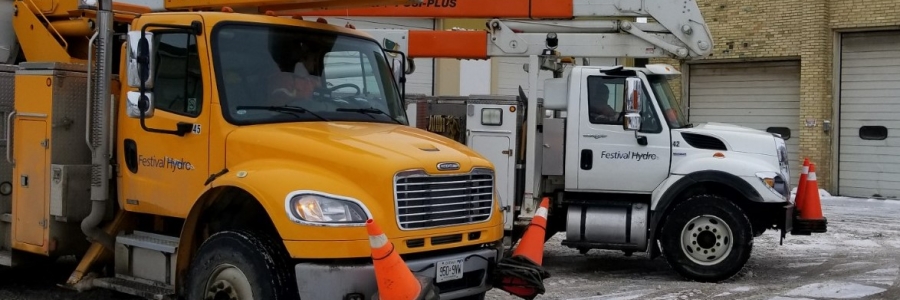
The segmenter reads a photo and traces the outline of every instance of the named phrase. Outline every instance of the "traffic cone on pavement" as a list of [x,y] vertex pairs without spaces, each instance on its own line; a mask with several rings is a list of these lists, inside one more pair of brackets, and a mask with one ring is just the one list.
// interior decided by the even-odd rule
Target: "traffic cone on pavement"
[[549,203],[549,198],[544,197],[538,209],[535,213],[530,224],[520,241],[520,245],[514,251],[512,256],[522,256],[530,260],[537,265],[541,265],[545,240],[545,235]]
[[803,204],[803,200],[806,198],[806,194],[805,190],[807,185],[807,181],[810,163],[808,158],[805,158],[803,164],[801,173],[799,179],[798,186],[795,198],[795,206],[797,209],[802,211]]
[[437,289],[429,278],[415,276],[395,250],[394,246],[373,219],[368,219],[366,223],[371,248],[374,268],[378,289],[372,299],[391,300],[439,300]]
[[809,164],[809,173],[807,177],[806,195],[803,206],[800,211],[800,219],[809,220],[818,220],[823,219],[823,216],[821,208],[821,202],[815,169],[815,164]]
[[805,196],[802,202],[802,206],[798,207],[799,211],[799,215],[793,224],[792,234],[808,235],[814,232],[819,233],[823,233],[827,231],[827,221],[822,212],[821,201],[816,177],[815,164],[810,163],[804,192]]
[[519,245],[514,251],[511,257],[502,260],[498,265],[498,276],[494,276],[497,280],[494,285],[503,290],[525,299],[532,299],[539,294],[543,294],[545,290],[542,281],[550,276],[541,266],[545,240],[545,236],[549,203],[549,198],[544,197],[529,226],[520,240]]

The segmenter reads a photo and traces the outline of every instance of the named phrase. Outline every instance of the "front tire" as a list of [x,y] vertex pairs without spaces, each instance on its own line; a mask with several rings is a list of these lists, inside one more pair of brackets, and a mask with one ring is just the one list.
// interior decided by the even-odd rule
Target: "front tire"
[[247,231],[222,231],[212,235],[202,244],[192,262],[187,277],[185,292],[187,300],[221,299],[236,300],[268,300],[297,299],[297,294],[294,287],[296,283],[287,264],[287,256],[281,245],[277,244],[275,239],[263,234]]
[[726,198],[716,195],[696,195],[677,205],[668,216],[661,233],[660,238],[664,254],[669,265],[681,275],[689,279],[704,282],[717,282],[733,277],[743,268],[750,256],[752,248],[752,228],[749,220],[740,207]]

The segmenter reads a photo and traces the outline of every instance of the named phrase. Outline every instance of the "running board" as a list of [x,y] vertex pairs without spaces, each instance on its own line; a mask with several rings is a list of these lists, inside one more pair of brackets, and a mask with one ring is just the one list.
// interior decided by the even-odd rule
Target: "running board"
[[119,275],[114,278],[103,278],[93,279],[93,286],[116,291],[127,294],[148,299],[161,300],[174,300],[174,288],[160,286],[153,283],[138,279]]
[[148,299],[162,300],[169,299],[175,299],[175,271],[179,242],[179,238],[145,232],[135,231],[134,232],[117,236],[115,247],[115,277],[93,279],[93,286],[112,290]]

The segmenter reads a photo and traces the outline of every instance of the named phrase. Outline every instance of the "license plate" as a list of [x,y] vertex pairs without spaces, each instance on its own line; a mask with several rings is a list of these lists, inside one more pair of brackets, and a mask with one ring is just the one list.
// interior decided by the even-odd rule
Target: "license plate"
[[460,258],[437,262],[436,267],[436,282],[440,283],[442,282],[459,279],[463,278],[464,270],[464,258]]

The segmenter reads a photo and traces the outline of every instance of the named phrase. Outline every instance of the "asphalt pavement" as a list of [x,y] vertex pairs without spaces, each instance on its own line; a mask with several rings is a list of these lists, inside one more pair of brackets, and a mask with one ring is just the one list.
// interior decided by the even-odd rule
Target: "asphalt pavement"
[[[829,221],[828,233],[809,236],[788,236],[783,245],[778,244],[778,232],[769,231],[755,240],[752,256],[746,268],[736,277],[721,283],[703,283],[691,282],[678,276],[661,257],[651,261],[641,252],[626,258],[621,252],[594,250],[585,255],[561,245],[564,233],[559,234],[545,244],[544,264],[552,276],[545,281],[547,292],[536,299],[606,300],[653,299],[755,299],[778,300],[823,299],[900,299],[900,219],[900,201],[855,199],[832,197],[822,198],[824,212]],[[64,261],[56,264],[14,269],[0,268],[0,299],[19,300],[80,299],[131,299],[135,298],[105,290],[94,290],[80,293],[61,288],[56,285],[64,282],[75,265],[75,261]],[[520,299],[496,289],[488,293],[488,299]]]
[[[547,292],[536,299],[606,300],[651,299],[759,299],[774,300],[827,299],[900,299],[900,211],[900,201],[827,197],[822,199],[824,213],[829,223],[828,233],[809,236],[787,236],[783,245],[779,245],[779,233],[772,230],[755,239],[752,255],[745,269],[732,279],[719,283],[704,283],[692,282],[678,276],[661,257],[651,261],[643,253],[625,257],[621,251],[607,251],[593,250],[585,255],[560,245],[565,233],[559,234],[545,244],[544,265],[552,275],[545,282]],[[496,289],[488,293],[488,299],[519,299]]]

